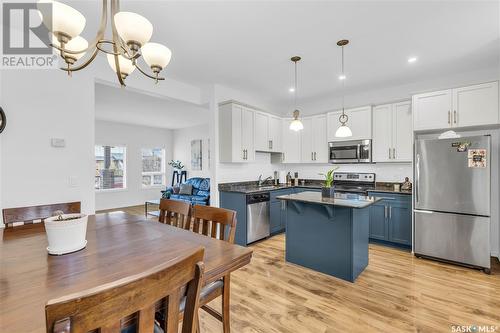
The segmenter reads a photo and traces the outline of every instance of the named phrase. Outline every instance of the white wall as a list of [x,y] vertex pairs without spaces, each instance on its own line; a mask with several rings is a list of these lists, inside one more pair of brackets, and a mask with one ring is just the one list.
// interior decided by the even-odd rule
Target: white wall
[[[1,135],[2,141],[2,149],[0,153],[1,208],[24,206],[75,201],[82,201],[82,211],[86,213],[94,213],[93,173],[94,111],[94,80],[89,75],[82,73],[70,79],[64,73],[53,70],[3,70],[1,74],[1,86],[2,104],[7,116],[7,127]],[[50,138],[63,138],[66,143],[66,148],[53,148],[50,144]],[[73,185],[69,184],[71,177]]]
[[[161,198],[161,191],[165,186],[148,188],[142,188],[142,161],[141,148],[165,148],[165,153],[166,163],[172,159],[173,153],[173,148],[172,131],[167,129],[154,128],[141,126],[137,126],[97,120],[95,123],[95,143],[105,145],[117,145],[126,146],[126,189],[102,191],[95,191],[96,210],[100,210],[138,205],[142,205],[147,200]],[[166,182],[170,184],[171,168],[166,164]],[[95,108],[99,108],[99,103],[97,103]],[[95,163],[92,168],[95,170]]]
[[[197,177],[201,177],[210,178],[210,171],[208,158],[209,154],[209,139],[210,137],[208,123],[206,124],[180,129],[173,130],[173,160],[180,160],[185,166],[188,178]],[[192,170],[191,165],[191,140],[202,140],[202,170]],[[214,162],[213,158],[212,158],[210,167],[212,167]]]

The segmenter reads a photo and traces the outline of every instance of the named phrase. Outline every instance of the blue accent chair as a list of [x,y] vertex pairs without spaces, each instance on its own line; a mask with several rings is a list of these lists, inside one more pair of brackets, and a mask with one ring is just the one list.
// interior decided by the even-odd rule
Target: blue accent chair
[[188,202],[193,205],[209,205],[210,201],[210,178],[205,178],[193,177],[195,178],[190,178],[185,181],[184,184],[191,184],[193,189],[191,195],[181,194],[175,194],[172,187],[167,187],[165,191],[162,191],[162,198],[166,198],[174,200],[178,200]]

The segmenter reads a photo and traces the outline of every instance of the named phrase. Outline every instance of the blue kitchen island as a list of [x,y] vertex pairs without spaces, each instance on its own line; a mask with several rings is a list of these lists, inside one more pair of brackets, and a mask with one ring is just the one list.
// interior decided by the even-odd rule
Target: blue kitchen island
[[285,201],[286,205],[286,261],[340,278],[352,282],[358,277],[368,264],[369,220],[369,206],[382,199],[374,197],[361,196],[354,194],[336,193],[334,198],[323,198],[319,192],[306,191],[300,193],[278,196],[277,199]]

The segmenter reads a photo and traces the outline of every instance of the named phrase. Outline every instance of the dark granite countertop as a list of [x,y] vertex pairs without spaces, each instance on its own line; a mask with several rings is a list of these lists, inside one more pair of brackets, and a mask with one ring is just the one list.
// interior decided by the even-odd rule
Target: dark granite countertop
[[260,187],[256,181],[250,182],[226,183],[218,184],[219,191],[224,192],[233,192],[249,194],[252,193],[267,192],[284,189],[295,188],[313,188],[318,189],[323,186],[323,181],[317,180],[305,180],[303,184],[300,181],[298,186],[283,184],[275,185],[269,182],[265,183]]
[[399,194],[412,195],[412,190],[403,190],[395,191],[394,188],[394,184],[396,184],[397,183],[383,182],[377,182],[375,188],[375,189],[369,191],[375,192],[379,192],[390,193]]
[[295,194],[281,195],[276,198],[282,200],[296,201],[308,203],[317,204],[337,206],[351,208],[364,208],[369,206],[383,199],[380,198],[363,196],[352,194],[336,193],[334,198],[328,198],[322,197],[321,193],[317,192],[307,191]]
[[[319,189],[323,187],[324,182],[321,180],[316,180],[310,179],[308,180],[300,181],[298,186],[282,184],[276,185],[269,182],[264,183],[262,186],[258,186],[258,182],[254,181],[231,183],[221,183],[218,187],[220,192],[232,192],[248,194],[254,193],[267,192],[283,189],[294,188],[308,188]],[[378,192],[411,195],[412,191],[403,190],[397,191],[394,190],[394,183],[384,182],[377,182],[375,188],[370,190],[372,192]]]

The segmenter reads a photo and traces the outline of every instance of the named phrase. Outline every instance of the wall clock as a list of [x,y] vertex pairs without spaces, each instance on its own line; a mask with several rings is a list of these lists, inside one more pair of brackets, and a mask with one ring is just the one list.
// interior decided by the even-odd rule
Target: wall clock
[[2,108],[0,106],[0,133],[5,129],[6,125],[6,116]]

